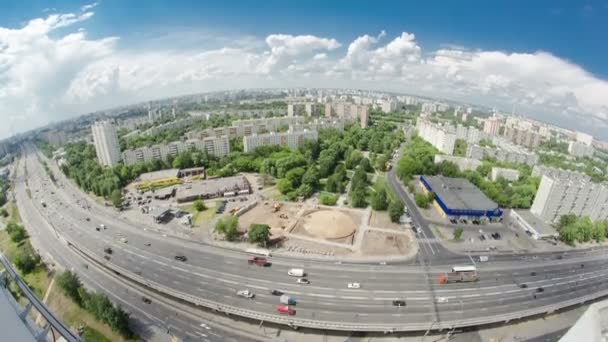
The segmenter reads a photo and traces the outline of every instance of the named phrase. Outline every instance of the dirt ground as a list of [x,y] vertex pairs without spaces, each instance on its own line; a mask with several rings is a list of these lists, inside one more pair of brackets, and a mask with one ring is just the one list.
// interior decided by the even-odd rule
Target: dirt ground
[[352,251],[348,249],[334,246],[325,245],[322,243],[317,243],[298,239],[298,238],[291,237],[282,244],[282,252],[286,254],[303,256],[301,255],[332,256],[343,256],[352,255]]
[[378,231],[366,230],[360,253],[367,256],[376,256],[383,255],[381,256],[396,255],[406,255],[412,247],[413,248],[411,239],[406,234],[392,234]]
[[349,214],[336,210],[320,210],[308,214],[302,218],[302,225],[306,231],[315,237],[326,239],[332,239],[343,238],[353,234],[358,226],[358,224]]
[[268,224],[271,228],[271,234],[274,236],[278,236],[282,235],[282,232],[291,227],[296,221],[296,215],[302,207],[302,204],[282,203],[281,208],[276,212],[274,212],[273,207],[275,202],[271,201],[263,201],[258,203],[258,205],[239,217],[239,224],[242,229],[247,229],[252,223],[261,224]]
[[371,216],[369,226],[373,227],[382,228],[388,229],[401,230],[405,229],[404,226],[397,223],[393,223],[390,219],[390,217],[387,211],[377,211],[373,210]]

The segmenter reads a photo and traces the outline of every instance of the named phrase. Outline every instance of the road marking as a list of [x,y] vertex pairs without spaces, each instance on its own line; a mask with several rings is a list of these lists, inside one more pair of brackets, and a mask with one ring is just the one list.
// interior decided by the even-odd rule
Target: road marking
[[339,298],[343,299],[358,300],[363,300],[370,299],[365,297],[349,296],[344,296]]

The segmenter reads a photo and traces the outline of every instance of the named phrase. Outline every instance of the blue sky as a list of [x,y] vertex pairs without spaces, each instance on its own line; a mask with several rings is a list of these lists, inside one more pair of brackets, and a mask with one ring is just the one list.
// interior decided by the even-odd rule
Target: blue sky
[[[580,122],[578,128],[600,136],[608,126],[608,105],[601,94],[607,89],[608,69],[608,1],[298,1],[134,1],[102,0],[95,6],[81,8],[90,3],[79,1],[38,1],[0,2],[0,28],[11,30],[12,39],[0,36],[0,48],[4,44],[13,47],[0,53],[15,58],[7,72],[0,68],[0,97],[11,95],[12,112],[0,112],[9,117],[13,131],[21,131],[33,122],[41,124],[114,105],[189,92],[252,86],[348,86],[440,96],[508,108],[521,108],[522,114],[557,123]],[[39,43],[54,52],[50,56],[22,55],[22,46],[32,47]],[[51,79],[33,84],[24,80],[27,73],[47,75]],[[33,101],[16,98],[29,88],[40,93]],[[33,28],[40,38],[34,41],[13,38],[26,37]],[[43,29],[31,22],[37,18],[45,22]],[[71,37],[69,49],[64,47],[66,36]],[[10,133],[0,127],[0,138]],[[16,62],[18,56],[33,63]],[[65,15],[55,23],[53,15]]]

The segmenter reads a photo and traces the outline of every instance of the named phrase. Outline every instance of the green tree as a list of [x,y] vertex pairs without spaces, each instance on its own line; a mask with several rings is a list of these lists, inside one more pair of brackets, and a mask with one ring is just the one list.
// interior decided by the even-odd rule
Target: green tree
[[9,215],[8,211],[4,208],[0,208],[0,217],[4,217],[5,218],[9,216]]
[[121,190],[117,189],[116,189],[114,190],[113,190],[110,196],[111,200],[112,203],[115,208],[120,208],[122,205],[123,199]]
[[562,215],[559,220],[558,229],[574,224],[577,220],[577,216],[574,214],[565,214],[567,215]]
[[320,200],[321,204],[326,205],[332,206],[336,204],[338,199],[338,197],[337,195],[327,194],[321,194],[320,196]]
[[270,226],[266,224],[251,224],[248,231],[248,240],[252,243],[256,243],[261,246],[266,247],[268,241],[270,236]]
[[369,159],[367,158],[362,158],[359,164],[359,167],[363,169],[366,172],[372,172],[373,170],[373,168]]
[[352,190],[351,191],[351,205],[356,208],[363,208],[367,206],[366,197],[366,192],[364,188],[359,187]]
[[345,187],[343,181],[338,178],[340,177],[336,174],[334,174],[327,178],[325,189],[330,192],[340,193],[344,193]]
[[27,233],[23,226],[15,224],[13,228],[9,230],[8,228],[7,230],[9,233],[10,237],[13,242],[18,243],[22,241],[27,237]]
[[396,199],[391,201],[390,201],[388,209],[390,218],[392,222],[398,223],[400,218],[404,213],[404,206],[403,204],[400,200]]
[[382,187],[381,189],[374,193],[371,199],[371,205],[374,210],[379,210],[379,211],[387,209],[389,204],[388,202],[386,190]]
[[230,216],[225,218],[224,218],[217,221],[214,231],[217,233],[223,234],[226,240],[233,241],[238,235],[238,218],[234,216]]
[[65,295],[72,299],[74,302],[80,306],[82,306],[82,299],[80,295],[80,289],[82,285],[78,276],[74,273],[70,271],[66,271],[57,276],[57,283],[63,291]]
[[281,178],[277,183],[277,188],[282,194],[286,194],[294,190],[294,188],[291,181],[285,178]]
[[193,207],[196,211],[200,212],[205,210],[206,209],[207,209],[205,205],[204,201],[199,199],[200,200],[195,200],[193,203]]
[[460,228],[456,228],[453,233],[453,240],[456,241],[460,240],[461,237],[463,233],[463,228],[459,227]]
[[319,180],[320,176],[318,171],[314,165],[308,168],[302,177],[302,184],[305,184],[309,186],[313,189],[317,189],[319,185]]
[[28,250],[19,249],[16,253],[13,260],[17,268],[19,268],[24,274],[28,274],[34,270],[40,261],[39,256]]
[[429,205],[429,198],[427,194],[420,193],[416,193],[415,196],[415,202],[418,207],[426,209]]

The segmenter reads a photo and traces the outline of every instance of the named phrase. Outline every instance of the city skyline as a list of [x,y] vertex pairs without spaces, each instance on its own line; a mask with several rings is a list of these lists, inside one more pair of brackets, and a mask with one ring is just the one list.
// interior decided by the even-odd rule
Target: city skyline
[[[482,7],[455,25],[454,32],[439,32],[440,22],[452,8],[434,5],[418,6],[414,13],[406,12],[407,22],[399,23],[389,11],[404,10],[403,5],[388,2],[357,29],[339,29],[336,24],[346,19],[334,17],[338,8],[345,18],[361,19],[366,5],[341,6],[299,5],[303,19],[317,13],[320,23],[311,28],[304,27],[298,20],[291,27],[286,22],[293,13],[271,3],[250,13],[266,12],[261,18],[275,16],[279,20],[266,22],[254,30],[250,19],[237,26],[232,13],[252,6],[241,3],[218,5],[183,3],[176,5],[158,2],[127,25],[121,18],[113,28],[109,23],[117,11],[130,9],[115,3],[85,3],[60,0],[52,6],[0,4],[7,17],[0,25],[3,67],[0,79],[0,99],[3,103],[0,114],[7,124],[0,126],[0,138],[58,121],[100,110],[155,99],[218,90],[269,87],[333,87],[388,91],[460,101],[508,110],[539,120],[587,132],[607,140],[608,100],[601,95],[608,91],[605,51],[601,48],[590,57],[589,43],[598,40],[597,30],[608,10],[605,4],[597,2],[574,8],[569,4],[540,2],[529,9],[528,18],[545,13],[572,24],[569,34],[582,33],[588,40],[572,42],[573,49],[566,49],[549,36],[544,42],[536,36],[557,26],[558,19],[544,19],[548,27],[540,29],[538,24],[523,24],[532,30],[530,37],[522,37],[520,43],[508,38],[503,28],[487,28],[487,36],[472,33],[490,9]],[[183,15],[184,26],[177,25],[175,18],[159,22],[158,12],[169,10]],[[429,11],[436,16],[423,24],[421,19],[429,17]],[[222,18],[211,18],[218,13],[226,13]],[[197,15],[183,13],[194,8]],[[506,7],[498,4],[495,9]]]

